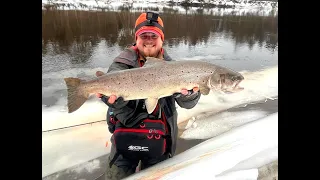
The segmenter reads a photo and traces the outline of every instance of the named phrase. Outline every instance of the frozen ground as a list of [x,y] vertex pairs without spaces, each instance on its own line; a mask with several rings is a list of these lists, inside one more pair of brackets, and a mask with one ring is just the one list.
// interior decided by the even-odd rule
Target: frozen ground
[[[265,179],[263,180],[271,179],[277,175],[277,166],[273,165],[272,166],[272,162],[276,162],[278,158],[278,146],[273,146],[265,149],[238,163],[234,166],[223,172],[216,178],[221,179],[235,179],[235,176],[240,179],[246,178],[247,179],[257,179],[257,173],[259,170],[259,180]],[[79,179],[93,179],[100,176],[105,171],[106,165],[106,161],[107,155],[103,155],[95,159],[76,165],[65,170],[60,171],[53,174],[43,179],[48,180]],[[237,116],[237,118],[246,119],[245,114],[258,111],[262,112],[266,115],[260,117],[262,118],[266,117],[276,112],[277,112],[277,100],[269,100],[264,103],[263,101],[258,104],[251,105],[251,103],[245,107],[235,107],[212,116],[207,117],[207,119],[211,119],[214,123],[216,120],[219,125],[219,118],[222,113],[227,123],[229,118],[231,122],[235,122],[233,117]],[[185,139],[179,138],[177,146],[177,154],[183,153],[185,151],[198,144],[207,140],[207,139]],[[208,139],[212,137],[217,136],[218,139],[223,133],[228,131],[220,131],[220,133],[213,133]],[[185,127],[181,127],[180,131],[183,132]],[[233,130],[237,128],[232,128],[230,133],[234,132]],[[272,131],[265,134],[267,137]],[[272,167],[267,167],[270,162]],[[101,180],[105,178],[101,177],[97,179]],[[189,129],[197,129],[195,128],[189,127]],[[251,133],[249,128],[247,133]],[[255,120],[255,121],[259,121],[259,118]]]
[[[241,108],[245,104],[276,98],[278,94],[278,67],[271,67],[255,72],[242,72],[246,80],[240,84],[246,89],[240,93],[225,95],[216,95],[212,93],[207,96],[202,96],[197,106],[191,110],[187,110],[179,108],[177,109],[179,114],[178,122],[181,124],[185,123],[184,127],[190,122],[188,127],[194,127],[188,129],[182,133],[182,138],[191,139],[206,139],[212,137],[219,137],[218,135],[250,122],[254,122],[258,119],[266,116],[265,112],[258,109],[241,112],[222,112],[233,107]],[[103,122],[89,125],[42,133],[42,169],[42,177],[44,177],[58,171],[62,170],[107,154],[110,147],[105,147],[105,143],[109,140],[111,134],[107,130],[106,124]],[[64,111],[54,111],[61,117],[55,121],[51,123],[52,127],[56,123],[58,128],[63,122],[75,124],[79,124],[96,120],[101,120],[105,119],[106,105],[101,103],[97,99],[92,98],[91,102],[87,102],[87,105],[82,107],[71,116]],[[54,115],[53,110],[57,110],[58,107],[46,108],[43,115],[49,115],[45,112],[52,110],[52,116]],[[94,115],[95,119],[82,117],[84,113],[88,116]],[[277,134],[277,128],[271,132]],[[194,119],[196,120],[192,126],[190,124]],[[245,143],[250,146],[252,141]],[[103,111],[97,114],[98,110]],[[214,116],[210,116],[220,112]]]
[[[276,157],[265,157],[276,154],[278,145],[278,113],[273,113],[271,115],[261,118],[237,128],[233,129],[199,144],[174,157],[140,172],[126,179],[144,180],[159,179],[229,179],[257,179],[259,166],[243,170],[236,170],[229,172],[224,172],[233,168],[238,164],[246,160],[252,164],[254,163],[261,164],[261,162],[256,162],[259,158],[263,158],[263,162],[262,165],[273,162]],[[259,157],[251,158],[254,156],[258,156]]]

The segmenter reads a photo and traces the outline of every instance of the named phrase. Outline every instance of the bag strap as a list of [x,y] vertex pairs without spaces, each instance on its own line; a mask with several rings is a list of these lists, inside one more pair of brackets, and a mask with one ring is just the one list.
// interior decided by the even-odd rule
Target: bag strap
[[114,163],[119,156],[120,154],[117,150],[114,156],[109,163],[109,164],[110,169]]
[[160,104],[159,106],[158,119],[161,119],[161,112],[162,114],[161,109]]

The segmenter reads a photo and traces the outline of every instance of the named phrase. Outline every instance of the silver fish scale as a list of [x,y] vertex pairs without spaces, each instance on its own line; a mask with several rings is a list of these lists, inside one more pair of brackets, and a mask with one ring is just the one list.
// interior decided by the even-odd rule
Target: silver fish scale
[[85,82],[86,89],[92,93],[97,92],[107,95],[115,94],[115,95],[124,97],[125,100],[138,99],[143,99],[149,97],[161,97],[170,95],[176,92],[180,92],[182,88],[192,89],[192,87],[198,86],[201,84],[206,84],[209,77],[215,70],[217,66],[206,62],[198,61],[174,61],[172,62],[156,63],[151,66],[121,71],[107,74],[96,79],[96,80]]

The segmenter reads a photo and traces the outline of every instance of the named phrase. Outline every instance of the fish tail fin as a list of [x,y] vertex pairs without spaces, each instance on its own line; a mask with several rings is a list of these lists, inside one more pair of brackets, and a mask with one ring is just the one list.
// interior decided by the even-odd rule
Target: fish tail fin
[[89,97],[89,93],[84,93],[78,89],[79,85],[81,84],[81,80],[78,78],[64,78],[67,88],[68,95],[67,99],[68,103],[68,113],[71,113],[75,111],[81,107]]

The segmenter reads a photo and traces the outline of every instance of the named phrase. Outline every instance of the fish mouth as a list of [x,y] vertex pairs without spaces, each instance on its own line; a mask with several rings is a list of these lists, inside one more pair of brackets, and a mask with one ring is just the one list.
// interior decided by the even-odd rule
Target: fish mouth
[[232,87],[225,90],[224,92],[228,94],[238,92],[244,90],[244,88],[240,86],[239,85],[241,81],[242,83],[242,80],[238,81],[232,86]]
[[239,84],[243,81],[239,81],[234,85],[233,90],[239,91],[240,89],[240,91],[244,89],[243,87],[239,86]]

